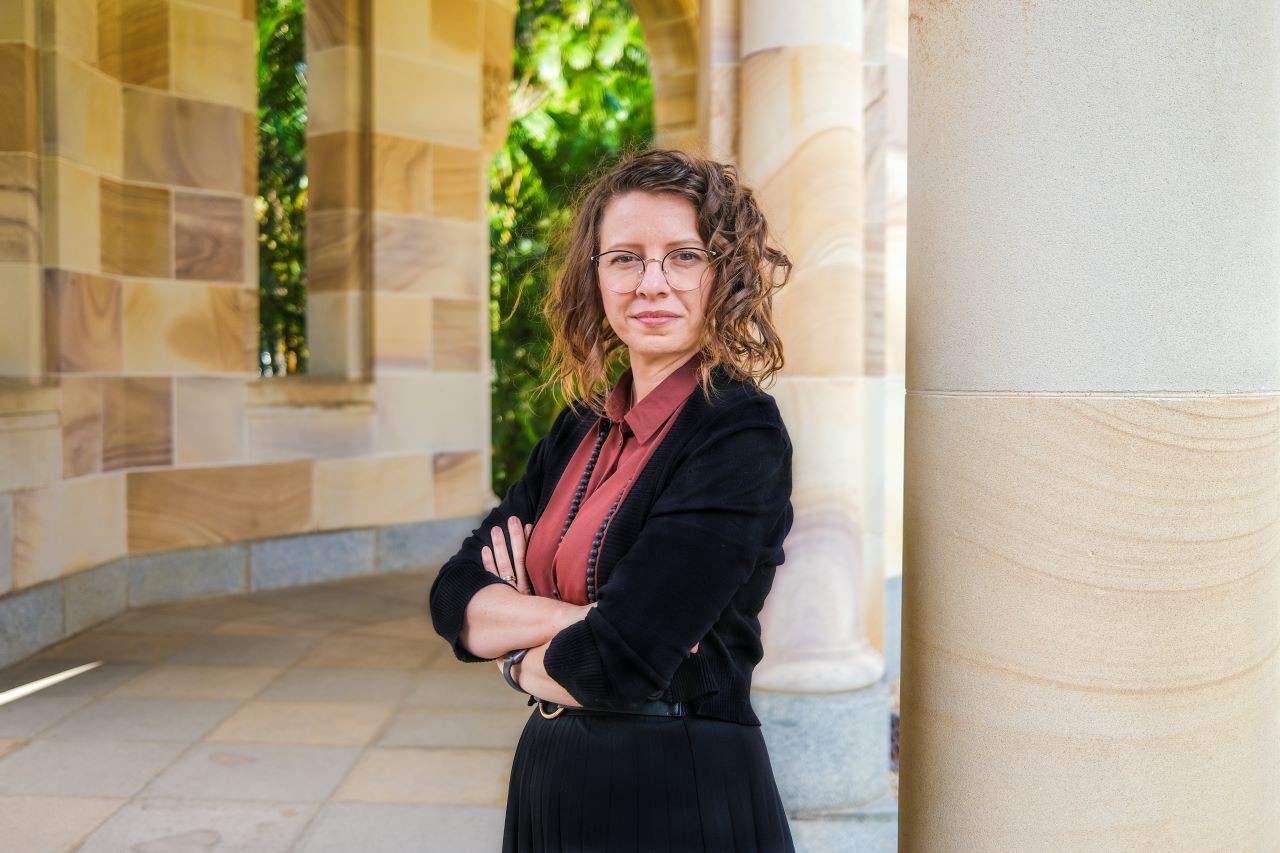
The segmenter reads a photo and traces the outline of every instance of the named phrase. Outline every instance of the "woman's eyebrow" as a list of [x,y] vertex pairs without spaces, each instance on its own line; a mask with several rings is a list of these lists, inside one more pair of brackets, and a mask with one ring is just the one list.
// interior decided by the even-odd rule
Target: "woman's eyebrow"
[[[693,238],[685,238],[672,241],[665,244],[664,248],[671,249],[683,247],[703,248],[703,241],[699,238],[695,237]],[[601,251],[613,251],[617,250],[634,251],[638,254],[643,248],[643,244],[639,243],[633,243],[622,242],[610,244],[610,248],[604,249]]]

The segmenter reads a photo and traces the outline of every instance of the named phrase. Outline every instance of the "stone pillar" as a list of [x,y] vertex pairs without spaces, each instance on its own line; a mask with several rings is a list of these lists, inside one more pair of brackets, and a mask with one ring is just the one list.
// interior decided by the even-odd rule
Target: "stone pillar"
[[[888,715],[882,656],[867,635],[867,622],[868,590],[882,583],[882,565],[866,560],[865,417],[866,314],[864,309],[863,20],[861,3],[824,1],[786,5],[767,0],[744,0],[741,7],[741,166],[745,179],[754,187],[795,266],[794,278],[775,298],[775,315],[787,345],[785,377],[772,386],[795,446],[793,506],[796,520],[762,620],[766,652],[755,677],[753,702],[762,717],[784,802],[793,818],[850,817],[859,807],[884,798],[887,789]],[[805,849],[832,849],[833,828],[849,842],[850,826],[803,820],[792,822]]]
[[910,220],[900,838],[902,852],[1280,850],[1280,618],[1280,404],[1280,252],[1280,8],[1268,0],[1225,3],[1088,0],[1067,4],[975,0],[948,4],[912,0],[910,43]]

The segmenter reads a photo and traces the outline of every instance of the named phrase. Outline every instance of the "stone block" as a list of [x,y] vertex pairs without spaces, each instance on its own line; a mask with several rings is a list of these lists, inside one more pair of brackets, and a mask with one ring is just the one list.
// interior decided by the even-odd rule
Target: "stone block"
[[258,341],[256,292],[233,286],[127,280],[123,289],[124,369],[128,372],[173,373],[244,373],[256,367]]
[[102,448],[102,469],[107,471],[146,466],[167,466],[173,463],[172,413],[173,409],[173,379],[169,377],[109,377],[102,380],[102,411],[103,425]]
[[376,291],[373,295],[373,361],[376,368],[429,368],[432,364],[432,299],[427,296]]
[[119,4],[119,20],[118,55],[101,55],[100,62],[111,73],[115,73],[122,82],[164,90],[170,87],[170,3],[166,0],[116,0]]
[[125,554],[124,476],[120,474],[105,474],[60,481],[46,486],[16,492],[14,498],[14,549],[13,578],[15,587],[27,587],[115,559]]
[[205,839],[217,839],[214,843],[229,850],[290,850],[316,810],[315,804],[279,802],[260,803],[201,801],[140,801],[129,802],[97,829],[76,849],[82,853],[113,853],[124,850],[162,850],[195,838],[197,844],[203,844]]
[[0,467],[0,492],[55,483],[62,477],[60,431],[57,412],[21,412],[10,414],[0,415],[0,458],[5,461]]
[[309,214],[307,237],[308,263],[308,325],[312,325],[310,296],[329,292],[350,293],[359,292],[368,274],[363,236],[367,230],[367,216],[362,211],[346,209],[322,209]]
[[241,198],[179,192],[174,197],[175,276],[180,279],[211,281],[241,282],[244,273],[245,231],[243,226],[244,208]]
[[359,747],[199,744],[190,749],[146,789],[142,799],[233,800],[268,800],[278,796],[280,791],[288,791],[291,801],[324,801],[338,785],[360,753]]
[[100,187],[101,205],[101,269],[106,273],[159,278],[173,277],[171,229],[171,193],[167,188],[143,186],[102,178]]
[[246,592],[248,549],[246,545],[238,544],[224,547],[204,548],[129,557],[126,561],[128,577],[128,605],[133,608]]
[[44,374],[43,301],[43,286],[40,266],[34,263],[0,262],[0,293],[5,309],[0,315],[0,374],[11,377],[42,378]]
[[410,850],[421,845],[423,839],[430,838],[439,849],[457,853],[481,853],[501,849],[505,810],[501,807],[468,807],[437,805],[409,805],[378,803],[331,803],[325,805],[320,815],[309,826],[297,850],[301,853],[343,853],[356,849],[379,850]]
[[385,134],[375,134],[373,138],[373,208],[384,211],[428,215],[432,213],[432,146],[423,141]]
[[434,570],[456,554],[463,541],[485,517],[487,512],[480,515],[442,519],[419,523],[381,527],[377,531],[377,568],[378,572],[425,569]]
[[61,157],[45,157],[41,161],[42,244],[42,261],[45,266],[88,272],[100,272],[102,259],[101,236],[101,174]]
[[380,290],[416,293],[456,299],[485,299],[488,292],[489,268],[487,225],[480,223],[379,212],[374,213],[373,263],[374,287]]
[[484,218],[488,194],[484,158],[479,150],[458,148],[437,144],[433,149],[432,168],[432,212],[434,216],[472,221],[479,221]]
[[244,134],[242,109],[136,88],[126,88],[124,94],[124,175],[125,179],[236,193],[243,189]]
[[175,3],[171,8],[173,50],[172,59],[173,89],[176,93],[247,109],[256,109],[257,91],[254,26],[240,17]]
[[96,173],[118,178],[122,170],[122,91],[119,83],[88,65],[60,52],[43,51],[40,60],[46,95],[40,101],[45,152],[92,169]]
[[326,406],[286,406],[252,407],[248,410],[247,431],[247,455],[253,460],[313,459],[317,458],[357,456],[372,453],[375,418],[373,407],[368,403],[355,402]]
[[306,23],[307,53],[311,54],[320,50],[340,45],[357,45],[361,37],[361,0],[312,0],[307,7]]
[[489,432],[489,390],[486,378],[480,373],[439,373],[380,375],[376,388],[377,400],[377,425],[375,434],[382,452],[425,450],[433,451],[479,449],[483,444],[487,453],[487,436]]
[[96,377],[86,377],[64,376],[60,383],[62,403],[61,416],[62,476],[68,479],[101,472],[103,449],[103,419],[102,380]]
[[39,151],[39,130],[37,106],[37,54],[33,46],[22,43],[0,43],[0,109],[5,119],[0,125],[0,151],[20,151],[34,153]]
[[[359,131],[362,121],[361,97],[365,89],[360,49],[353,46],[332,46],[308,52],[308,134],[325,134],[344,131]],[[306,26],[311,32],[313,15],[308,13]],[[308,8],[309,13],[313,12],[317,4],[312,3]]]
[[119,372],[123,362],[122,299],[120,283],[115,279],[86,273],[50,268],[45,270],[45,330],[46,362],[51,372]]
[[487,342],[488,328],[487,303],[475,300],[435,299],[432,304],[432,319],[431,342],[433,349],[432,365],[435,370],[479,372],[484,347]]
[[40,261],[39,246],[40,213],[38,179],[39,171],[37,159],[32,153],[0,153],[0,262],[17,262],[36,263]]
[[32,588],[0,596],[0,667],[5,667],[59,640],[63,635],[61,587],[59,583],[46,583]]
[[[325,133],[309,133],[306,139],[306,152],[308,177],[308,214],[322,210],[358,209],[363,206],[360,195],[361,185],[362,133],[352,130],[338,130]],[[379,156],[375,149],[375,171],[379,168],[377,164]]]
[[311,460],[255,465],[228,465],[128,472],[129,549],[130,553],[149,553],[300,533],[311,528]]
[[174,464],[184,465],[233,462],[244,460],[246,453],[245,430],[244,424],[247,394],[245,381],[237,378],[178,377],[175,382]]
[[435,518],[448,518],[472,514],[492,507],[494,501],[485,474],[486,455],[481,451],[459,451],[436,454],[434,460],[435,494]]
[[353,530],[329,533],[321,533],[250,543],[250,590],[277,589],[371,573],[374,567],[374,533],[370,530]]
[[128,606],[128,573],[124,560],[115,560],[65,576],[62,581],[64,635],[74,634],[100,623],[124,611]]
[[[373,63],[375,81],[373,127],[375,132],[478,150],[481,143],[482,121],[481,115],[482,93],[479,47],[477,43],[474,62],[458,66],[447,66],[398,55],[375,51]],[[433,93],[430,99],[421,97],[424,91]]]
[[315,477],[313,486],[315,523],[318,530],[326,530],[399,524],[425,520],[431,517],[433,504],[432,491],[431,458],[427,453],[375,456],[323,460],[316,460],[314,467]]

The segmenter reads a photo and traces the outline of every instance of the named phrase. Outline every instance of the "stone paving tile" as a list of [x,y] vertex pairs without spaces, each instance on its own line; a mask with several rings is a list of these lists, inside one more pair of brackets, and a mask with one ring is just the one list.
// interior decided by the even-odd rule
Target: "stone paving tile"
[[314,644],[315,640],[292,637],[252,637],[221,635],[211,635],[194,640],[180,652],[169,658],[169,663],[192,664],[219,664],[272,666],[283,667],[296,663]]
[[371,742],[392,714],[393,706],[389,704],[344,702],[287,702],[254,700],[243,705],[205,738],[207,742],[232,743],[297,744],[362,746]]
[[526,708],[527,698],[516,693],[505,684],[493,664],[472,664],[468,670],[460,672],[421,672],[413,674],[414,681],[411,690],[404,703],[413,706],[428,706],[458,708],[475,708],[512,709]]
[[157,611],[154,607],[126,612],[98,626],[96,630],[114,633],[141,633],[145,634],[160,633],[200,635],[208,633],[219,625],[220,620],[179,613]]
[[98,699],[76,711],[42,733],[40,737],[85,740],[92,739],[196,742],[232,713],[239,704],[239,700],[195,699],[125,696],[106,696]]
[[26,738],[33,737],[93,700],[92,696],[47,697],[37,693],[21,698],[0,707],[0,736]]
[[0,737],[0,758],[14,751],[27,743],[27,739],[23,738],[12,738]]
[[394,716],[377,742],[378,746],[463,747],[514,749],[533,709],[507,711],[470,709],[459,710],[420,707],[403,709]]
[[422,641],[443,645],[443,642],[433,630],[430,623],[422,614],[369,624],[352,629],[349,633],[361,635],[368,635],[392,637]]
[[28,853],[53,853],[77,849],[76,845],[128,800],[120,798],[61,797],[37,796],[2,796],[0,800],[0,836],[5,850]]
[[346,668],[296,668],[287,670],[256,698],[267,700],[335,702],[349,701],[398,703],[405,697],[414,681],[417,673],[389,670],[370,670]]
[[322,628],[309,628],[274,625],[248,621],[234,621],[221,624],[212,633],[219,635],[260,636],[318,638],[326,636],[335,632]]
[[475,806],[504,804],[513,756],[512,750],[466,749],[370,748],[365,751],[332,798],[336,801],[361,802],[440,804]]
[[215,621],[249,620],[276,612],[278,609],[265,602],[257,600],[257,595],[252,598],[241,595],[233,595],[214,598],[147,607],[148,612],[157,612],[177,614]]
[[[140,663],[126,663],[106,661],[92,669],[86,670],[50,686],[42,688],[30,696],[61,697],[88,696],[95,697],[108,694],[118,686],[130,680],[148,669],[148,665]],[[57,662],[59,672],[69,669],[66,662]]]
[[349,803],[328,803],[311,825],[296,850],[300,853],[399,853],[428,850],[452,853],[491,853],[501,848],[505,810],[499,807],[475,807]]
[[431,659],[431,652],[423,642],[389,637],[371,637],[348,634],[320,639],[298,665],[305,668],[311,667],[362,668],[372,669],[411,670],[424,666]]
[[188,745],[175,742],[82,741],[49,739],[35,740],[0,760],[0,794],[35,794],[60,796],[131,797],[173,761]]
[[146,670],[111,691],[111,696],[142,696],[193,699],[245,699],[256,695],[287,670],[279,667],[253,666],[162,664]]
[[[141,853],[201,853],[205,851],[253,851],[257,853],[285,853],[291,849],[317,809],[316,803],[263,803],[197,802],[177,800],[143,800],[129,803],[89,836],[77,853],[118,853],[123,850]],[[365,850],[357,844],[349,850]]]
[[70,660],[82,663],[99,660],[152,663],[161,661],[194,641],[194,635],[162,633],[143,634],[137,633],[112,633],[96,631],[89,631],[52,646],[37,655],[36,659]]
[[146,788],[139,796],[144,799],[165,798],[294,802],[323,800],[331,794],[357,759],[361,749],[355,747],[216,744],[202,743],[193,747]]

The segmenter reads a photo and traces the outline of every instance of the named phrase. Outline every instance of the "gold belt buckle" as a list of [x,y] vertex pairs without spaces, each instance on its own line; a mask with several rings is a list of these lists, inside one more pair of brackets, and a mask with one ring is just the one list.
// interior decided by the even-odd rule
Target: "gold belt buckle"
[[545,707],[547,703],[546,700],[539,700],[538,705],[538,709],[543,718],[548,719],[553,719],[564,713],[565,707],[560,705],[554,713],[547,713]]

